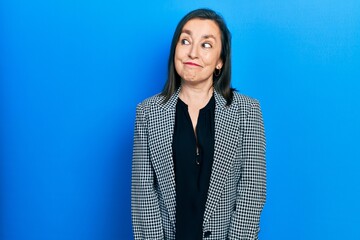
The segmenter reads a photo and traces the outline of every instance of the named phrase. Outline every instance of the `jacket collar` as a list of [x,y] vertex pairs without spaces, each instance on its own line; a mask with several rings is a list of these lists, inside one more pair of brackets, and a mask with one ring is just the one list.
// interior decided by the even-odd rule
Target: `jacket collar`
[[[176,108],[176,106],[179,96],[181,89],[181,85],[176,91],[170,98],[167,102],[162,105],[162,106],[165,110],[174,109]],[[219,93],[215,90],[214,91],[214,95],[216,104],[216,108],[222,109],[227,108],[226,103],[227,103],[225,98]]]
[[167,102],[162,105],[162,109],[163,108],[166,110],[175,109],[176,107],[176,106],[179,96],[181,89],[181,85],[176,91],[170,98]]

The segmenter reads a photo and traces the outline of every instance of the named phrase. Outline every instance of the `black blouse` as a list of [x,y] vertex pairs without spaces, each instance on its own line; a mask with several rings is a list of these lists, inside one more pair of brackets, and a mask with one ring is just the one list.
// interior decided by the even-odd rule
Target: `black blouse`
[[214,142],[215,126],[214,122],[215,114],[215,100],[213,95],[209,102],[204,108],[200,109],[196,127],[196,137],[194,132],[193,127],[188,111],[188,107],[179,97],[176,108],[175,122],[173,140],[173,155],[175,172],[176,190],[176,240],[194,240],[202,239],[202,227],[203,219],[213,160],[214,148]]

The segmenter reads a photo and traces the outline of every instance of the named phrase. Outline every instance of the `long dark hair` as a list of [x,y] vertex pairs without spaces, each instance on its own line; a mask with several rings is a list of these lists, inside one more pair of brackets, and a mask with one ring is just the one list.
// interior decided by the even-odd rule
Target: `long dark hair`
[[222,95],[226,99],[227,105],[230,105],[232,101],[234,89],[231,86],[231,34],[227,27],[225,22],[223,18],[219,14],[212,10],[208,9],[198,9],[190,12],[181,19],[176,28],[173,36],[171,46],[169,58],[168,63],[168,77],[164,87],[161,94],[165,97],[163,102],[167,102],[170,98],[176,91],[179,87],[181,83],[181,79],[177,72],[175,68],[174,61],[175,50],[183,27],[189,20],[198,18],[199,19],[206,19],[214,21],[218,26],[221,32],[221,37],[222,47],[220,57],[223,63],[223,66],[219,75],[213,75],[213,83],[214,89]]

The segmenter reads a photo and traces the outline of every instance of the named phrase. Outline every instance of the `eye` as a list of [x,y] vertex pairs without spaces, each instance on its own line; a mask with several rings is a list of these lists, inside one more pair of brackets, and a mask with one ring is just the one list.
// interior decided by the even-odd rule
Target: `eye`
[[182,45],[188,45],[191,43],[186,39],[182,39],[181,42]]
[[212,48],[212,45],[209,43],[204,43],[201,45],[205,48]]

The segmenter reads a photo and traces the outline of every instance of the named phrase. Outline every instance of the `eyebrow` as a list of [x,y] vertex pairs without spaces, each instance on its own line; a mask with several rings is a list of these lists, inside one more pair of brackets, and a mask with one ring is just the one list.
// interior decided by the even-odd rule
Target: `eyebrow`
[[[212,34],[207,34],[205,35],[204,35],[201,37],[205,39],[212,38],[216,41],[216,39],[214,35]],[[181,33],[185,33],[189,35],[192,35],[192,32],[191,31],[187,29],[183,29]]]

